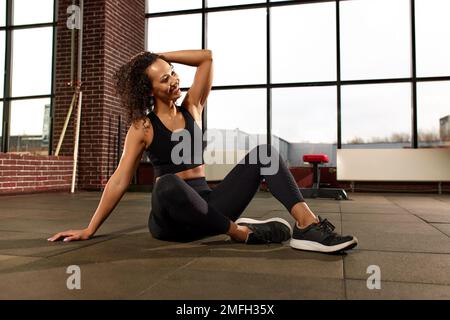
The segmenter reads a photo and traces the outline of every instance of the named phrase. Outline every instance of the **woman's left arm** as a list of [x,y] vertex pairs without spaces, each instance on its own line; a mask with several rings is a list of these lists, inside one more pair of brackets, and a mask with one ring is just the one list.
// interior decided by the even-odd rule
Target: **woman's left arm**
[[181,50],[178,51],[158,53],[158,55],[162,55],[166,60],[172,63],[178,63],[197,67],[197,69],[192,86],[191,86],[186,95],[185,100],[187,100],[188,105],[193,106],[201,113],[203,109],[203,106],[211,90],[213,75],[213,65],[212,50]]

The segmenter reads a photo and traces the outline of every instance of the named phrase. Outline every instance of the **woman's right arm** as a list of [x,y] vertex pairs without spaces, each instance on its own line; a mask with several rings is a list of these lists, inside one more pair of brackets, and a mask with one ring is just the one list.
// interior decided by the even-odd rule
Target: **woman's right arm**
[[114,209],[124,194],[127,190],[132,178],[138,167],[143,153],[147,146],[146,141],[151,141],[152,133],[151,126],[144,129],[144,125],[138,125],[132,124],[127,134],[121,159],[117,168],[106,184],[105,188],[98,206],[87,228],[79,230],[69,230],[57,233],[47,241],[56,241],[62,238],[64,241],[81,240],[86,240],[92,237]]

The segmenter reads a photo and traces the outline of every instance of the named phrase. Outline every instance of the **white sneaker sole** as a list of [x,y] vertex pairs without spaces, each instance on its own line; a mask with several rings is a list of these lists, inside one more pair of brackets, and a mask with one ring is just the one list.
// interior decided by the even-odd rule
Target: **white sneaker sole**
[[290,231],[290,235],[292,236],[293,229],[292,228],[290,224],[285,220],[281,218],[272,218],[265,220],[259,220],[248,218],[240,218],[235,221],[236,224],[242,223],[257,224],[262,224],[270,222],[279,222],[283,224],[288,227]]
[[341,251],[346,249],[350,249],[354,247],[358,244],[358,240],[354,236],[353,240],[337,245],[333,246],[329,246],[323,245],[317,242],[312,241],[302,240],[290,239],[290,246],[295,249],[309,251],[322,252],[329,253]]

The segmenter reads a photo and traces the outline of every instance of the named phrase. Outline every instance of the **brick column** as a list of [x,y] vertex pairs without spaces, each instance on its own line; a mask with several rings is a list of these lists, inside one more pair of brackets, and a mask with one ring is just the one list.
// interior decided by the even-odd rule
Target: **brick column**
[[[118,162],[117,152],[118,144],[123,150],[123,142],[129,126],[126,110],[122,108],[119,99],[115,96],[112,77],[117,68],[135,54],[145,49],[145,0],[122,1],[116,0],[90,0],[84,2],[84,9],[82,89],[83,93],[82,114],[78,162],[78,189],[91,190],[97,190],[102,189],[115,169]],[[53,155],[56,148],[74,90],[66,85],[70,80],[70,30],[66,28],[67,8],[72,2],[71,0],[59,0],[57,38],[56,67],[56,94],[53,125]],[[59,155],[73,155],[76,109],[74,108],[61,151]],[[121,140],[118,142],[119,116],[121,116]]]

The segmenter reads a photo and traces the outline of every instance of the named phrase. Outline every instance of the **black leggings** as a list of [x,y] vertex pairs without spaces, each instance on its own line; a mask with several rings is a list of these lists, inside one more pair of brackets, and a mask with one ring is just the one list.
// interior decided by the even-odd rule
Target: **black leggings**
[[[184,180],[174,174],[166,174],[161,176],[155,184],[152,193],[152,207],[148,223],[151,234],[157,239],[173,241],[190,241],[208,236],[228,233],[230,221],[235,221],[243,212],[259,188],[262,178],[264,178],[272,195],[282,203],[289,212],[295,204],[304,200],[292,175],[286,166],[282,158],[274,148],[264,144],[256,147],[249,152],[227,175],[212,191],[209,187],[204,177]],[[278,170],[272,174],[263,174],[260,169],[269,167],[275,159],[278,163]],[[269,154],[269,157],[261,159],[260,154]]]

